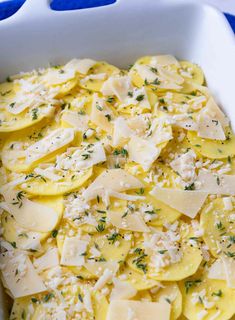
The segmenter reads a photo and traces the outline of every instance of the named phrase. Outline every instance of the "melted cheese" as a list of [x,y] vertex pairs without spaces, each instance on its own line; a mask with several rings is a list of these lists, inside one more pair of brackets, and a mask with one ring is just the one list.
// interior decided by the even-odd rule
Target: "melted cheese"
[[164,188],[156,187],[149,193],[161,201],[189,217],[192,218],[196,217],[197,214],[201,208],[207,197],[207,193],[206,192],[194,191],[187,191],[175,189],[170,189]]

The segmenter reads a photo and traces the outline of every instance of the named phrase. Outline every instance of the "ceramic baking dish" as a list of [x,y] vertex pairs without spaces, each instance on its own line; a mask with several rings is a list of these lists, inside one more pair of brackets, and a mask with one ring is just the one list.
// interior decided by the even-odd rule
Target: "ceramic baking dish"
[[[217,100],[223,107],[235,126],[234,78],[235,72],[235,44],[233,32],[223,14],[210,6],[198,4],[194,2],[175,0],[118,0],[114,4],[102,7],[71,11],[51,11],[47,0],[28,0],[16,14],[7,19],[0,22],[0,41],[1,45],[0,62],[0,77],[2,81],[7,76],[21,71],[25,71],[50,64],[57,64],[65,62],[74,57],[89,57],[97,60],[102,59],[121,67],[125,67],[139,57],[146,54],[153,55],[157,53],[170,53],[181,59],[186,59],[199,64],[204,70],[208,85]],[[4,299],[0,295],[2,312],[0,319],[4,319]]]

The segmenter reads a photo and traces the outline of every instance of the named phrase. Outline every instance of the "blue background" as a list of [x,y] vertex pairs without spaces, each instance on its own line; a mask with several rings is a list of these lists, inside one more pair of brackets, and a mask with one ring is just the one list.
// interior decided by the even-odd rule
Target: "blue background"
[[[115,0],[52,0],[51,5],[50,5],[53,10],[59,10],[61,11],[66,10],[70,10],[81,9],[100,6],[108,5],[113,3],[117,1]],[[0,4],[0,20],[6,19],[8,17],[14,14],[23,4],[26,0],[11,0],[13,1],[8,1],[1,3]],[[225,13],[225,15],[234,31],[235,33],[235,16]]]

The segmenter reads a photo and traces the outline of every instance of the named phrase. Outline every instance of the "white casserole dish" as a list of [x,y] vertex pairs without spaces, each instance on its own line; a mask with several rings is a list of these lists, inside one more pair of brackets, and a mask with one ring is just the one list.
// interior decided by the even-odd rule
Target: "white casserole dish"
[[[57,64],[65,62],[74,57],[88,57],[98,60],[105,60],[118,66],[125,67],[139,57],[143,55],[151,55],[163,53],[173,54],[180,59],[185,59],[199,64],[205,73],[208,85],[214,95],[232,121],[233,127],[235,127],[234,79],[235,71],[235,44],[233,32],[223,14],[212,7],[191,2],[168,0],[119,0],[114,4],[103,7],[73,11],[51,11],[47,0],[28,0],[14,16],[0,22],[0,41],[1,45],[0,64],[0,76],[1,80],[10,75],[21,71],[25,71],[48,65],[48,63]],[[1,313],[0,319],[6,319],[6,305],[0,292]]]

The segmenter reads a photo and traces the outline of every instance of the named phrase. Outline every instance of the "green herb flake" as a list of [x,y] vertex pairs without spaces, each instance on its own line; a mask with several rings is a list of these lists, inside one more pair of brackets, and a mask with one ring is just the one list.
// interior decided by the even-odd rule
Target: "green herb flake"
[[54,229],[56,230],[53,230],[51,234],[53,238],[56,238],[58,234],[58,230]]
[[141,94],[137,96],[136,99],[139,103],[141,101],[144,100],[145,96],[144,94],[143,94]]
[[32,111],[32,120],[37,120],[38,118],[38,108],[33,108]]
[[195,190],[195,183],[194,182],[190,184],[185,186],[184,190]]
[[47,302],[51,300],[53,297],[54,299],[54,294],[53,293],[49,293],[45,295],[43,299],[43,302]]
[[188,293],[191,288],[197,286],[200,282],[201,284],[202,280],[198,279],[194,280],[188,280],[184,282],[184,286],[185,286],[186,293]]
[[212,296],[221,297],[222,297],[222,290],[219,289],[217,292],[213,292],[212,295]]

